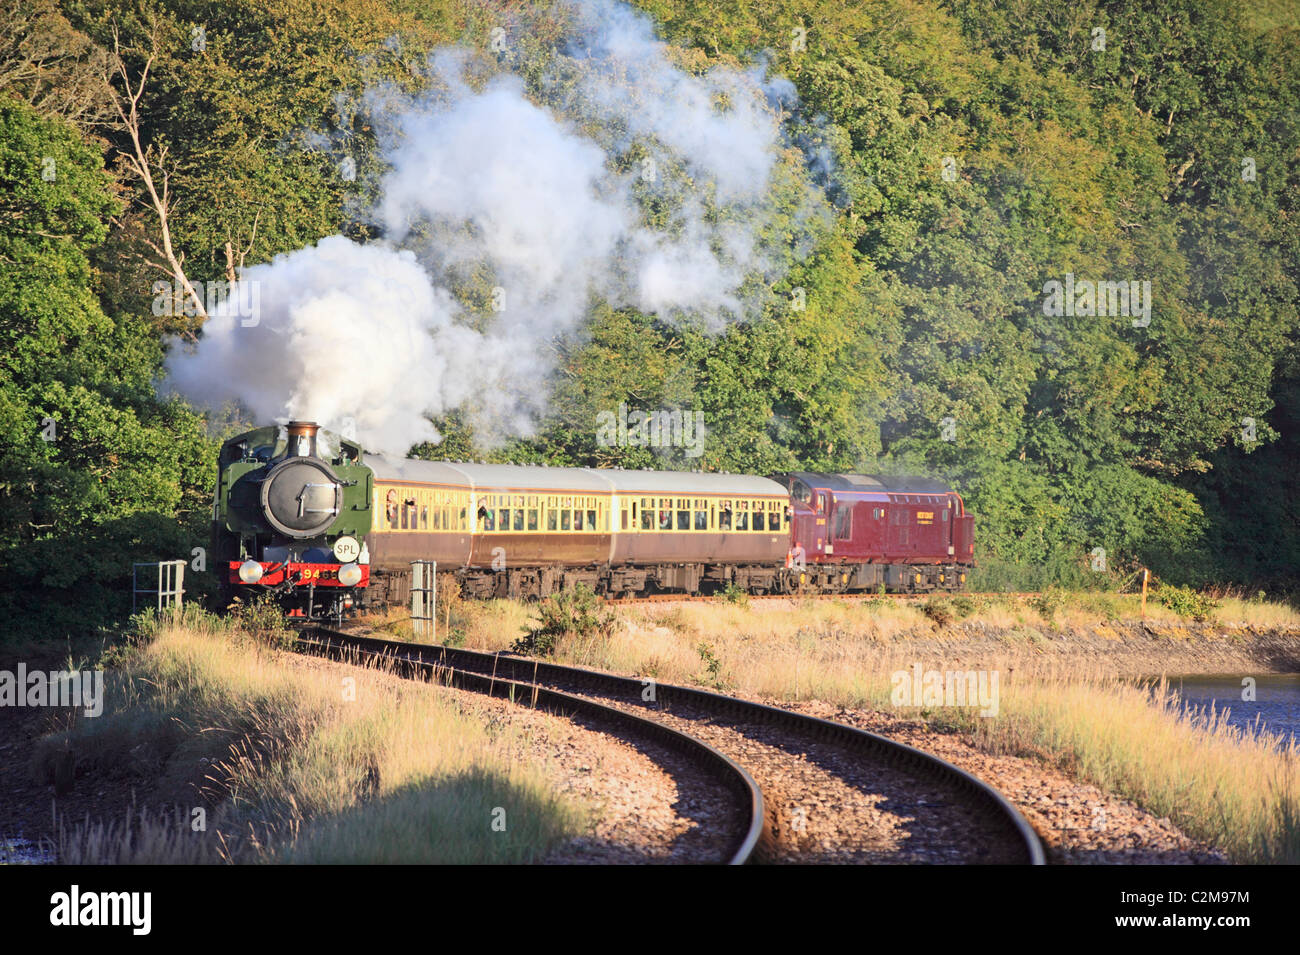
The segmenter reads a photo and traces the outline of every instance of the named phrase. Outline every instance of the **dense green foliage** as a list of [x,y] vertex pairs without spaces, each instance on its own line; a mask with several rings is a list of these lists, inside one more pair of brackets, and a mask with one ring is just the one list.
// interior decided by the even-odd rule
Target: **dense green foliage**
[[[977,515],[982,587],[1099,583],[1146,564],[1167,580],[1289,584],[1300,565],[1300,325],[1300,14],[1295,3],[1002,0],[642,0],[681,62],[692,69],[761,57],[796,85],[802,106],[787,122],[792,149],[824,147],[835,161],[819,173],[834,219],[815,229],[811,255],[791,256],[762,313],[717,335],[594,301],[583,338],[554,343],[560,358],[550,408],[535,437],[482,448],[457,413],[437,422],[446,442],[416,449],[421,456],[770,472],[793,468],[927,472],[954,480]],[[0,24],[3,36],[45,38],[69,55],[32,73],[33,43],[9,43],[0,66],[0,430],[0,562],[8,571],[0,606],[12,615],[28,604],[114,609],[130,560],[185,556],[202,538],[215,433],[227,428],[154,395],[166,334],[194,332],[192,319],[153,315],[149,242],[157,242],[157,221],[121,160],[129,144],[121,129],[104,124],[112,89],[95,83],[117,27],[130,69],[156,54],[140,106],[143,138],[170,178],[173,237],[194,280],[225,275],[227,242],[252,265],[339,231],[362,238],[372,230],[355,211],[383,166],[357,98],[376,84],[418,87],[425,54],[456,40],[481,51],[498,21],[517,25],[530,83],[559,61],[548,11],[434,0],[233,0],[23,0]],[[702,457],[598,445],[595,420],[623,402],[636,409],[698,408],[709,430]],[[1151,283],[1149,325],[1121,316],[1047,315],[1045,283],[1066,277]],[[355,182],[336,167],[339,144],[358,164]],[[1107,576],[1088,569],[1095,547],[1108,554]]]

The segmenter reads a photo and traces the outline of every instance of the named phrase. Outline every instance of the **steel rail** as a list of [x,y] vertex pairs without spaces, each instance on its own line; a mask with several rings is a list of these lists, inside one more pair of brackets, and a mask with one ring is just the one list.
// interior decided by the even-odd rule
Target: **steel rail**
[[389,662],[403,674],[505,699],[562,716],[582,714],[601,723],[619,725],[642,737],[648,737],[683,756],[731,793],[747,817],[741,838],[732,842],[725,864],[743,865],[760,854],[767,835],[765,809],[761,789],[746,769],[705,742],[650,719],[554,689],[449,666],[445,661],[426,658],[426,651],[439,648],[366,638],[317,628],[302,631],[294,648],[348,662]]
[[[839,746],[913,775],[925,777],[962,792],[989,817],[997,820],[1017,846],[1021,864],[1045,865],[1044,851],[1037,834],[1021,814],[1000,792],[974,775],[930,753],[859,728],[697,688],[653,682],[655,705],[662,706],[676,702],[749,722],[779,727]],[[651,681],[547,662],[507,653],[490,653],[433,645],[414,644],[319,629],[312,631],[331,642],[419,660],[465,672],[491,673],[494,680],[522,680],[529,689],[540,682],[564,684],[584,688],[600,695],[623,698],[638,705],[646,705],[641,694]]]

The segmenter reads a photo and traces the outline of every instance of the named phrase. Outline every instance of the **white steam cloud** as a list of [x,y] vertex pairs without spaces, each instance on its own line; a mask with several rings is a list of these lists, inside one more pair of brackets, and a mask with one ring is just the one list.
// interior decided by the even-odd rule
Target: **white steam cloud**
[[[571,46],[532,87],[508,71],[474,81],[472,54],[452,47],[430,57],[430,92],[416,97],[375,89],[366,99],[386,167],[370,217],[383,230],[384,240],[363,245],[337,235],[243,272],[243,283],[256,283],[261,306],[254,325],[238,311],[238,295],[211,315],[197,348],[174,348],[168,363],[172,387],[195,402],[212,406],[237,398],[260,421],[298,416],[353,433],[372,451],[402,454],[418,441],[438,439],[426,416],[462,407],[482,440],[529,433],[545,409],[554,339],[579,333],[594,299],[716,328],[754,315],[782,260],[764,232],[778,213],[771,192],[783,142],[778,108],[793,101],[792,86],[749,72],[718,68],[699,76],[676,67],[644,17],[608,0],[588,0],[574,7]],[[801,225],[826,214],[819,195],[806,183],[796,195]],[[660,216],[651,223],[646,200],[654,200]]]

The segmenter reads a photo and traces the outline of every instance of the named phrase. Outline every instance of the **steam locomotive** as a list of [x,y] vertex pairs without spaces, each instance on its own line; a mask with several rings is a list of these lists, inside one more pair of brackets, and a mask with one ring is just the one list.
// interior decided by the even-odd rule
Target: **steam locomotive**
[[213,549],[229,598],[272,592],[292,615],[315,619],[407,599],[411,561],[431,560],[470,597],[538,598],[581,583],[608,597],[650,592],[709,593],[731,586],[755,593],[961,590],[973,560],[973,521],[958,493],[933,480],[799,472],[768,478],[748,475],[433,462],[366,454],[362,446],[302,420],[253,430],[225,441],[220,453],[213,519]]

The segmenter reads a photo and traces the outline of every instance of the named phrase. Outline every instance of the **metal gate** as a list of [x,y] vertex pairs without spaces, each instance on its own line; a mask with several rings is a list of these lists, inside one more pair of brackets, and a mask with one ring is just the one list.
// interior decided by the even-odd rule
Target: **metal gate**
[[[186,563],[183,559],[153,563],[133,563],[133,596],[132,613],[137,612],[142,594],[156,594],[156,609],[160,612],[164,609],[179,610],[182,604],[184,591],[183,584]],[[156,568],[157,584],[156,588],[141,588],[139,578],[139,572],[141,567]]]
[[426,642],[433,642],[436,635],[435,615],[436,611],[436,561],[411,561],[411,617],[414,636],[421,638],[426,638]]

